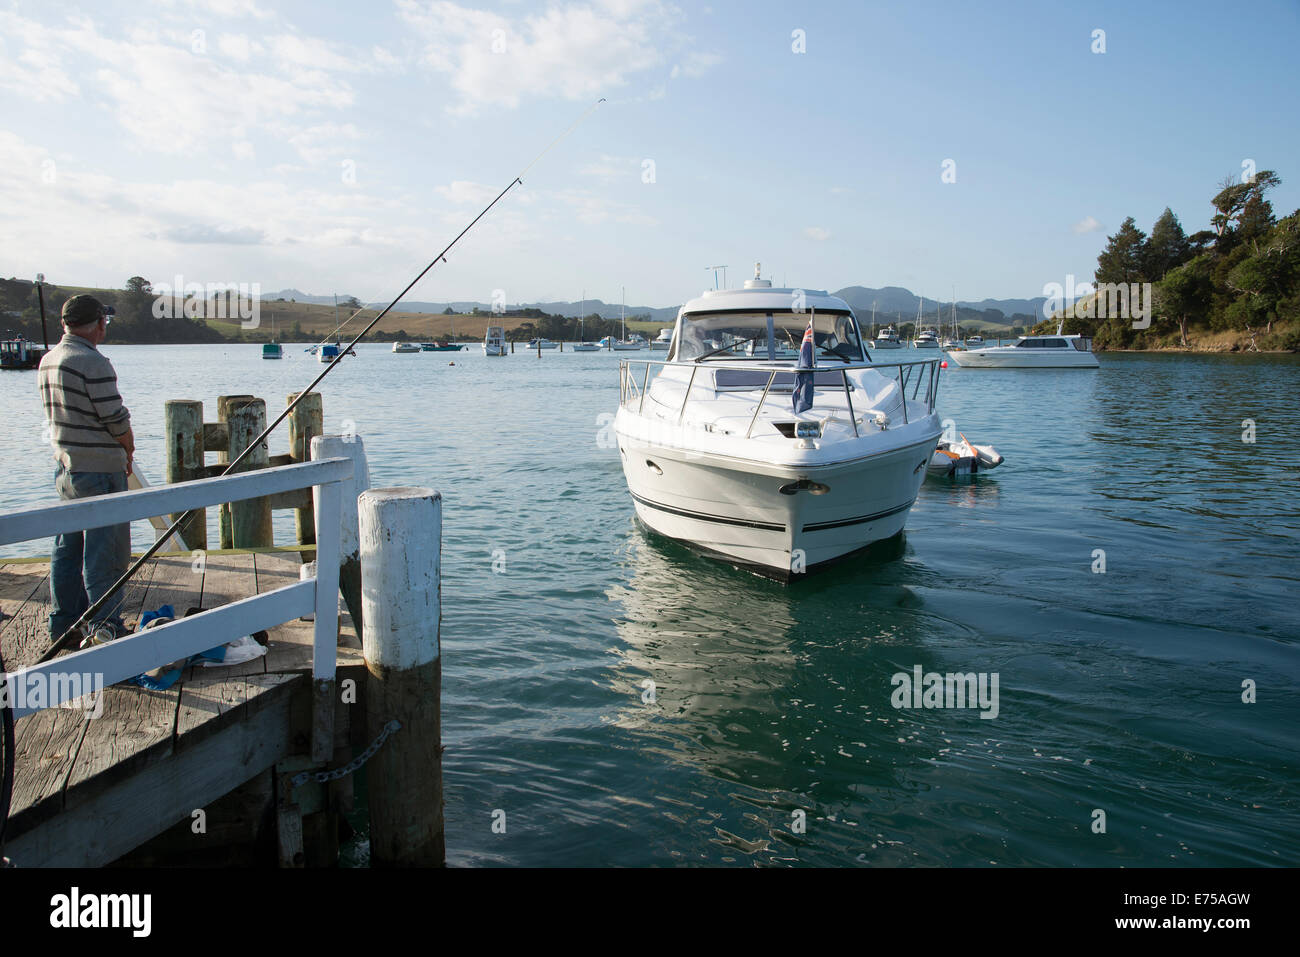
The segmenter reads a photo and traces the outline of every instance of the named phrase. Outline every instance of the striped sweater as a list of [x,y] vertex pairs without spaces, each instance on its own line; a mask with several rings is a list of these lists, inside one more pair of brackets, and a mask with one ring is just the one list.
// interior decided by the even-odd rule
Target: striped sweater
[[115,437],[126,434],[130,428],[130,415],[118,392],[116,374],[109,360],[84,338],[65,332],[61,340],[42,360],[39,367],[39,384],[47,421],[51,429],[55,458],[70,472],[126,472],[127,454]]

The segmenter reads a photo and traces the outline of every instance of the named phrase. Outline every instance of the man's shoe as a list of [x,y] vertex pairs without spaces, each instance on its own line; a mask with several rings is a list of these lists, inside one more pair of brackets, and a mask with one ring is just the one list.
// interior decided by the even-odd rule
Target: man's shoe
[[110,622],[105,621],[93,625],[93,628],[82,641],[80,645],[83,649],[109,643],[119,637],[118,629]]

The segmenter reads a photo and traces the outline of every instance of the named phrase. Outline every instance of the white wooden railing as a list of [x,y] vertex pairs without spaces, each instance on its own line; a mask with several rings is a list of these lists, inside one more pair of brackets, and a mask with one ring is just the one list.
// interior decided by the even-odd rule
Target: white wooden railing
[[[72,675],[94,675],[102,688],[250,634],[311,614],[315,615],[313,645],[313,683],[318,687],[332,687],[336,672],[342,484],[353,478],[354,462],[348,458],[332,458],[232,475],[80,499],[0,513],[0,546],[254,498],[314,487],[317,576],[243,599],[101,645],[7,673],[8,698],[16,719],[81,695],[80,682],[69,680]],[[35,682],[43,689],[38,697],[23,692]]]

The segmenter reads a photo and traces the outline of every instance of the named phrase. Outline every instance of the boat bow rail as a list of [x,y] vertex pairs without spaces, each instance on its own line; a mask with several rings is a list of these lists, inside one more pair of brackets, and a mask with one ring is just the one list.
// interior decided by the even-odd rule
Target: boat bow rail
[[[692,394],[698,389],[697,381],[708,378],[710,399],[722,393],[763,391],[750,417],[744,437],[749,439],[764,407],[773,395],[790,395],[797,372],[813,372],[815,390],[842,392],[855,438],[860,436],[859,419],[855,412],[852,394],[857,388],[849,373],[866,370],[875,372],[897,384],[904,426],[910,423],[909,402],[923,402],[926,416],[934,413],[937,401],[940,357],[893,362],[854,362],[833,366],[823,365],[811,370],[801,370],[789,363],[754,361],[704,363],[645,359],[620,359],[620,407],[635,415],[644,415],[646,398],[659,374],[667,370],[690,370],[677,412],[676,424],[683,424]],[[895,370],[891,375],[881,371],[887,369]],[[868,410],[865,401],[859,412]],[[658,367],[652,378],[652,367]]]
[[[336,675],[342,484],[353,478],[354,464],[351,458],[333,458],[69,501],[0,513],[0,546],[250,499],[310,488],[314,490],[317,576],[112,641],[5,674],[8,690],[37,683],[49,691],[39,696],[8,693],[15,718],[70,701],[77,684],[63,679],[71,673],[101,675],[103,688],[253,633],[315,613],[312,672],[314,683],[332,683]],[[332,708],[328,727],[319,729],[332,747]]]

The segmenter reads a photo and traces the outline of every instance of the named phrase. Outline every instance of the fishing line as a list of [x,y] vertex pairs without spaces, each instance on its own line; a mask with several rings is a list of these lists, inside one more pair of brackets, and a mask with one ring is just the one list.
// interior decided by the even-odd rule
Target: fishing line
[[[439,262],[446,263],[446,254],[512,189],[523,182],[522,176],[588,117],[606,98],[601,98],[584,112],[572,125],[557,137],[530,162],[431,262],[378,314],[365,327],[287,407],[217,477],[228,475],[255,449],[262,445],[274,429],[289,416],[294,409],[343,359],[354,346]],[[50,660],[79,634],[79,629],[93,618],[108,602],[171,537],[199,509],[193,509],[182,514],[124,574],[113,586],[82,614],[78,620],[50,645],[36,662],[40,663]],[[340,330],[370,306],[362,306],[338,328]]]
[[[583,121],[587,119],[604,101],[603,95],[602,97],[589,106],[583,114],[574,121],[572,125],[556,138],[551,140],[550,144],[547,144],[546,148],[533,157],[532,163],[530,163],[520,170],[519,174],[515,178],[515,182],[524,183],[524,174],[537,165],[537,161],[542,159],[546,154],[553,150],[558,143],[579,126],[581,126]],[[334,335],[335,341],[337,341],[339,333],[343,332],[343,330],[347,328],[348,323],[355,319],[368,309],[373,307],[368,303],[356,309],[356,312],[344,319],[341,325],[337,326],[332,334]],[[316,347],[319,348],[329,343],[329,336],[316,343]],[[389,303],[389,309],[393,308],[395,303]],[[416,277],[416,282],[420,282],[419,277]],[[452,247],[456,243],[452,240]],[[505,188],[510,190],[510,185]],[[450,250],[451,246],[447,246],[448,250]],[[420,276],[424,276],[424,273],[420,273]],[[411,287],[407,285],[407,289],[411,289]],[[511,183],[512,187],[516,183]],[[439,260],[434,260],[435,264]],[[399,300],[403,296],[398,296]],[[352,342],[356,343],[356,338]],[[473,225],[472,221],[469,225]],[[424,272],[428,272],[427,268]],[[386,308],[384,312],[388,312]],[[412,287],[415,283],[412,282]],[[486,207],[490,209],[492,207]],[[475,219],[474,222],[478,222]],[[464,233],[460,234],[464,236]],[[456,237],[458,240],[460,237]],[[363,336],[365,333],[361,333]],[[347,347],[351,349],[351,346]]]

